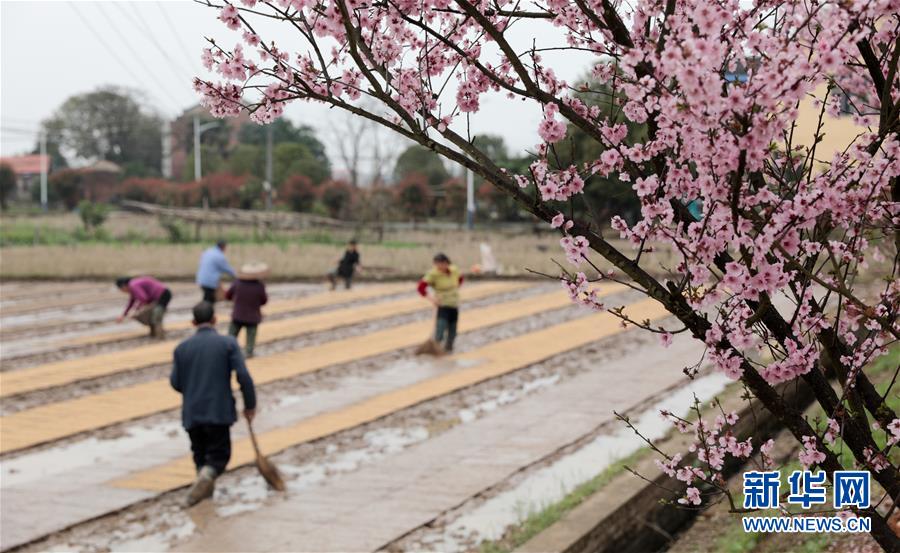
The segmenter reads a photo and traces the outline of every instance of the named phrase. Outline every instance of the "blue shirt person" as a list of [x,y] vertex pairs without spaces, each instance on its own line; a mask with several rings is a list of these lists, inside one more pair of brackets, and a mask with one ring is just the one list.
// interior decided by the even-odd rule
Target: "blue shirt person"
[[225,241],[219,241],[216,245],[205,250],[201,255],[198,270],[196,274],[196,282],[203,292],[203,300],[214,304],[216,300],[216,292],[219,286],[219,282],[222,274],[226,274],[234,278],[236,273],[228,261],[225,255],[225,250],[227,245]]

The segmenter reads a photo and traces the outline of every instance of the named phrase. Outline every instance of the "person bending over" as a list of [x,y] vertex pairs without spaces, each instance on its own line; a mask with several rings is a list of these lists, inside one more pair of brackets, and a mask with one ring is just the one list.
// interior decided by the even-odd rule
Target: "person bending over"
[[149,326],[151,337],[160,339],[164,337],[163,320],[168,305],[172,297],[171,291],[163,283],[149,276],[139,277],[121,277],[115,280],[116,288],[129,295],[129,301],[123,313],[115,321],[121,324],[133,309],[137,315],[136,319]]

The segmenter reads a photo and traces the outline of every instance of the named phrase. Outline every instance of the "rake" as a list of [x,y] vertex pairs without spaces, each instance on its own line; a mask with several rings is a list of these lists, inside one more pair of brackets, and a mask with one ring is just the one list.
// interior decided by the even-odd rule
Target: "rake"
[[276,466],[269,461],[266,457],[261,454],[255,434],[250,421],[247,421],[248,428],[251,440],[256,456],[256,465],[261,475],[270,487],[278,491],[285,491],[286,487],[282,477]]

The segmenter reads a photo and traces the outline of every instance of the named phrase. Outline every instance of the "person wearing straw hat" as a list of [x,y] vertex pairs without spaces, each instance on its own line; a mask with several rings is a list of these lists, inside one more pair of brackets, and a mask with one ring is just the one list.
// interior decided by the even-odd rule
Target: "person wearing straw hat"
[[247,358],[253,357],[258,326],[262,319],[261,307],[267,303],[268,298],[263,279],[268,275],[268,266],[261,262],[251,262],[243,265],[238,273],[237,278],[225,294],[225,298],[233,302],[233,307],[229,332],[231,336],[237,338],[242,328],[246,330],[245,353]]
[[115,283],[121,292],[129,294],[129,301],[123,313],[116,320],[117,324],[123,322],[134,307],[137,321],[148,325],[150,329],[150,337],[163,339],[164,333],[162,322],[168,305],[172,297],[171,291],[163,283],[149,276],[141,276],[139,277],[121,277],[116,279]]

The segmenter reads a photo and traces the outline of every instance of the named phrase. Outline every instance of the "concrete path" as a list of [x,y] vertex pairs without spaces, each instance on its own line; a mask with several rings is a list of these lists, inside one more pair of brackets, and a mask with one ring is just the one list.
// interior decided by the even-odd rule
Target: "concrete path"
[[210,521],[192,537],[173,547],[178,551],[289,551],[350,552],[375,551],[503,480],[595,430],[597,426],[613,420],[612,411],[632,408],[667,388],[685,380],[681,368],[697,361],[703,346],[687,338],[678,338],[668,350],[655,345],[637,354],[610,362],[474,421],[459,426],[351,474],[332,479],[321,485],[274,501],[256,511]]

